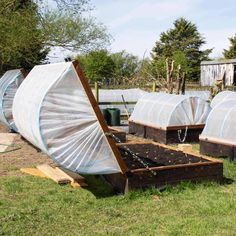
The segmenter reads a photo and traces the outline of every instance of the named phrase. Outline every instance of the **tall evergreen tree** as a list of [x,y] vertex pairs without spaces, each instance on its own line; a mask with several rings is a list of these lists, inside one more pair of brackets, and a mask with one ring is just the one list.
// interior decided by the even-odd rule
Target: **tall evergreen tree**
[[236,33],[233,37],[229,38],[230,44],[232,44],[228,47],[230,48],[226,50],[226,49],[223,50],[223,54],[226,59],[236,59]]
[[152,55],[154,66],[160,62],[158,61],[163,61],[167,58],[173,59],[174,55],[179,54],[180,51],[182,53],[181,57],[185,60],[180,60],[186,62],[186,65],[181,65],[186,68],[187,75],[187,79],[192,80],[198,80],[200,76],[200,61],[208,59],[208,55],[209,55],[213,49],[201,50],[201,46],[205,44],[205,40],[198,31],[197,26],[184,18],[178,18],[174,23],[174,27],[166,31],[161,33],[160,38],[156,43],[152,51]]

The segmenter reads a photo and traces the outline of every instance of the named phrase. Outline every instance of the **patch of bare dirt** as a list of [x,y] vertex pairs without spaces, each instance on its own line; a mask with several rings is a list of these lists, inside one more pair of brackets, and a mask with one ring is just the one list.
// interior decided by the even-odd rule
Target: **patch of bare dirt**
[[[6,150],[9,152],[4,153],[0,153],[0,177],[3,176],[15,176],[22,175],[21,171],[20,173],[20,168],[34,167],[40,164],[45,164],[43,163],[51,164],[53,163],[51,159],[45,154],[40,151],[26,141],[18,134],[14,140],[14,147],[10,147]],[[8,133],[8,130],[4,125],[0,124],[0,133]],[[19,149],[14,151],[15,150],[12,149],[18,148],[19,146]]]

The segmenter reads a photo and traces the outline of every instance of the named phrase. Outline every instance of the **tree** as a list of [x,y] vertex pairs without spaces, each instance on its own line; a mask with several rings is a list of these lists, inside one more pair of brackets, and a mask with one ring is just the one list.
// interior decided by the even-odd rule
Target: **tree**
[[211,53],[212,49],[200,50],[201,46],[205,44],[205,41],[198,31],[196,25],[188,21],[184,18],[178,18],[174,23],[174,27],[166,31],[167,32],[162,32],[160,36],[160,40],[155,43],[155,46],[152,51],[153,65],[158,64],[163,64],[163,60],[167,58],[173,59],[178,55],[178,60],[182,60],[182,67],[185,67],[187,74],[187,78],[190,80],[197,80],[200,76],[200,61],[208,59],[208,55]]
[[106,48],[110,42],[110,35],[107,34],[105,26],[97,22],[95,18],[89,16],[88,12],[92,9],[91,8],[88,0],[52,0],[56,4],[53,9],[47,5],[40,3],[42,1],[38,0],[38,3],[40,7],[40,18],[41,16],[40,26],[42,29],[45,40],[45,44],[51,47],[59,47],[75,52],[85,53],[90,51],[94,51]]
[[45,39],[45,44],[51,47],[60,47],[71,51],[84,52],[93,51],[106,48],[109,43],[109,35],[106,34],[106,30],[104,26],[95,22],[94,18],[84,18],[78,15],[74,16],[73,14],[69,13],[61,13],[57,11],[45,14],[42,20],[42,26],[43,32]]
[[137,72],[139,68],[140,64],[138,57],[135,56],[126,52],[123,49],[123,51],[111,54],[111,58],[113,61],[115,65],[114,77],[118,80],[120,80],[124,78],[130,78],[134,76]]
[[40,62],[44,60],[48,52],[48,48],[44,44],[44,39],[41,31],[38,27],[39,20],[38,15],[38,10],[37,6],[33,1],[29,0],[1,0],[0,5],[0,30],[1,34],[0,41],[0,71],[1,75],[5,70],[21,67],[28,69],[32,68],[35,64],[39,64]]
[[45,0],[0,0],[0,31],[1,35],[0,42],[0,73],[12,68],[23,67],[30,70],[34,65],[43,63],[49,51],[53,47],[59,47],[70,50],[74,52],[86,52],[99,49],[104,48],[109,44],[109,37],[104,26],[96,22],[96,20],[88,16],[88,12],[91,8],[88,0],[50,0],[51,5],[47,5]]
[[100,50],[98,51],[93,51],[87,54],[82,56],[78,56],[78,58],[87,78],[91,81],[95,82],[96,81],[101,81],[104,79],[109,82],[112,77],[113,77],[115,69],[115,65],[110,56],[106,50]]
[[224,49],[223,52],[224,57],[227,59],[235,59],[236,57],[236,33],[233,37],[229,38],[230,44],[232,45],[230,45],[228,50]]

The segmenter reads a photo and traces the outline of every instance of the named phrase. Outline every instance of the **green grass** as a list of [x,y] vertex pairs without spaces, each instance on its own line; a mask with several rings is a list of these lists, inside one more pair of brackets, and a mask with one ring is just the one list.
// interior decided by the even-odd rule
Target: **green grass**
[[69,186],[60,186],[49,180],[29,176],[17,177],[4,177],[0,178],[0,235],[189,235],[235,235],[236,231],[236,181],[236,165],[225,161],[224,176],[230,179],[221,185],[214,183],[204,183],[196,185],[188,183],[183,183],[175,187],[169,187],[165,190],[160,192],[154,189],[149,189],[145,191],[135,191],[125,195],[114,195],[110,187],[94,176],[86,177],[89,187],[88,189],[74,189]]

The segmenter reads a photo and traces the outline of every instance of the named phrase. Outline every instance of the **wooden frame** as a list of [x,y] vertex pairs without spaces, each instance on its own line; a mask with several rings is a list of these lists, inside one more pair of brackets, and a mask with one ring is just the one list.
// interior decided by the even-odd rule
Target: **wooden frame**
[[[188,163],[171,165],[151,167],[149,169],[142,167],[144,168],[131,169],[130,172],[124,175],[120,174],[113,174],[104,176],[107,181],[119,192],[125,193],[131,190],[139,188],[144,188],[152,186],[162,188],[167,185],[174,185],[184,181],[199,182],[208,180],[209,181],[222,181],[223,177],[223,162],[219,160],[212,158],[200,155],[190,152],[183,152],[178,150],[174,148],[152,142],[132,142],[125,145],[131,148],[135,145],[152,145],[153,149],[158,148],[163,148],[164,153],[167,149],[176,155],[184,157],[188,157],[199,158],[200,161],[195,163]],[[124,144],[117,144],[118,147],[122,147]],[[153,175],[152,171],[156,172],[156,175]]]
[[[117,128],[111,127],[109,127],[109,131],[117,137],[120,141],[120,142],[124,143],[122,142],[126,142],[126,132],[125,132],[122,130]],[[115,142],[117,142],[116,139]]]
[[[178,135],[178,130],[181,130],[181,137],[185,135],[186,126],[171,126],[164,129],[157,127],[151,126],[136,122],[130,121],[129,122],[129,133],[132,134],[145,138],[148,138],[158,142],[166,144],[173,143],[180,143],[180,141]],[[204,125],[200,124],[202,125],[191,125],[186,127],[188,127],[187,134],[185,141],[186,142],[198,142],[199,140],[199,136],[201,133],[204,127]]]
[[236,145],[218,142],[216,141],[200,139],[200,153],[204,155],[208,155],[216,157],[223,157],[227,158],[231,161],[232,161],[236,162]]

